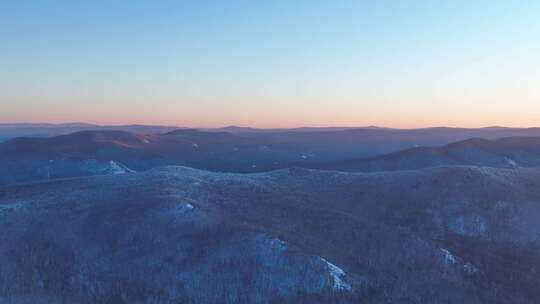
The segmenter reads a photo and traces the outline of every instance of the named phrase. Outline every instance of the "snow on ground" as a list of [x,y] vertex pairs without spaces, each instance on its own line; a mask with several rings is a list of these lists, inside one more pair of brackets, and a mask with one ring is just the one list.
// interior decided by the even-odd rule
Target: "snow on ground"
[[172,207],[172,209],[169,209],[169,212],[173,212],[172,213],[176,218],[181,220],[184,219],[187,214],[191,214],[195,209],[194,205],[190,203],[181,203],[177,205]]
[[469,262],[462,264],[462,262],[459,258],[455,256],[448,250],[444,248],[440,248],[441,253],[443,258],[443,261],[446,266],[449,266],[459,264],[462,266],[463,271],[464,271],[468,274],[472,275],[478,273],[479,269]]
[[342,269],[326,260],[325,258],[319,257],[320,260],[324,262],[327,266],[330,274],[333,280],[334,285],[333,286],[335,290],[342,291],[348,291],[352,290],[352,289],[351,285],[350,285],[343,280],[346,274]]
[[12,211],[24,208],[22,203],[14,203],[12,204],[4,204],[0,205],[0,212],[7,211]]
[[513,160],[509,158],[507,158],[507,162],[510,166],[514,167],[518,167],[517,163]]
[[111,160],[109,163],[112,175],[113,174],[122,174],[127,173],[127,170],[126,170],[121,166],[117,163],[115,161]]
[[445,264],[448,265],[452,265],[458,262],[456,258],[449,250],[443,248],[439,249],[441,250]]
[[464,270],[469,274],[475,274],[479,272],[479,269],[470,263],[466,263],[463,267]]

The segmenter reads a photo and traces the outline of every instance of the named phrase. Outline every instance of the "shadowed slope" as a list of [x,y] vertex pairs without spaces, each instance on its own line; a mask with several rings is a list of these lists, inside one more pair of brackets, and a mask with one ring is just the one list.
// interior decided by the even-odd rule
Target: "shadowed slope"
[[321,168],[345,171],[372,171],[405,170],[417,169],[436,166],[453,165],[463,165],[484,166],[504,168],[527,167],[533,167],[540,166],[540,137],[511,137],[495,140],[489,140],[477,138],[462,141],[439,147],[421,147],[409,149],[374,158],[351,160],[322,165]]

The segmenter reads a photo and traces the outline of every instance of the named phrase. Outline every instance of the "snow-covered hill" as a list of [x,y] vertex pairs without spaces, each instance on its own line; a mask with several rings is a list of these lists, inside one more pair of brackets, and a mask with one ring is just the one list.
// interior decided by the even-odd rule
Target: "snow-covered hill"
[[374,173],[349,173],[303,169],[286,169],[265,173],[247,174],[215,173],[182,167],[165,167],[137,173],[76,178],[0,187],[0,300],[9,303],[372,303],[539,303],[538,290],[540,259],[537,253],[540,243],[540,169],[504,169],[469,167],[441,167],[422,170]]

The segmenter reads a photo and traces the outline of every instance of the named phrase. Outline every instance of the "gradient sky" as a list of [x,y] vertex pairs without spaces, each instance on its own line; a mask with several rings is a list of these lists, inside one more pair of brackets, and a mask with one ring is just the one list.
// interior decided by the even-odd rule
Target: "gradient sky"
[[339,126],[378,125],[392,127],[456,126],[473,127],[493,125],[520,126],[540,126],[540,1],[345,1],[333,0],[321,1],[265,0],[253,1],[30,1],[0,0],[0,122],[90,122],[104,124],[135,123],[214,127],[233,124],[258,127]]

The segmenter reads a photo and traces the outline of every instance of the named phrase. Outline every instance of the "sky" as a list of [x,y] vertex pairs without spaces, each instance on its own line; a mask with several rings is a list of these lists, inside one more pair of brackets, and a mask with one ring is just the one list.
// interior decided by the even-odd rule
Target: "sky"
[[363,126],[372,125],[401,128],[437,126],[477,127],[498,125],[520,127],[540,126],[540,1],[485,1],[481,0],[417,1],[264,0],[194,1],[30,1],[0,0],[0,122],[85,122],[103,124],[150,124],[204,127],[235,125],[259,127],[340,126]]

